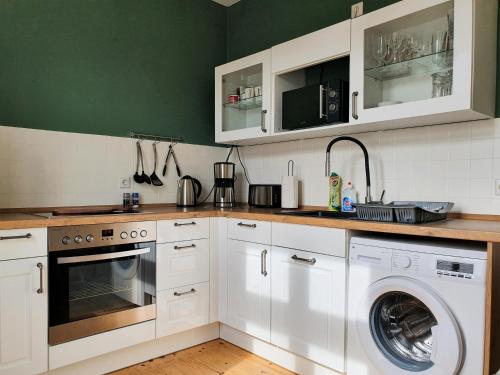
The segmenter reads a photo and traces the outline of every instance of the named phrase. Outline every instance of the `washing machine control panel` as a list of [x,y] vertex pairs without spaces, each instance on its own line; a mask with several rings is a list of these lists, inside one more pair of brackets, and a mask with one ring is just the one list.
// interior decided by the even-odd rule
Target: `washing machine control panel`
[[417,253],[405,252],[401,251],[393,250],[392,255],[392,268],[400,270],[410,270],[418,273],[420,266],[420,255]]
[[436,274],[440,277],[448,277],[459,278],[472,279],[474,276],[474,264],[470,263],[444,260],[437,259],[436,264]]

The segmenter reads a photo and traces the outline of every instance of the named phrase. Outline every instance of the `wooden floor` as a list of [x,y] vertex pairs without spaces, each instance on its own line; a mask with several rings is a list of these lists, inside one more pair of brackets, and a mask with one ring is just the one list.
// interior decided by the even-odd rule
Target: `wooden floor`
[[293,373],[262,358],[252,354],[225,341],[219,339],[142,363],[137,365],[114,372],[113,375],[217,375],[250,375],[254,374],[281,375],[291,375]]

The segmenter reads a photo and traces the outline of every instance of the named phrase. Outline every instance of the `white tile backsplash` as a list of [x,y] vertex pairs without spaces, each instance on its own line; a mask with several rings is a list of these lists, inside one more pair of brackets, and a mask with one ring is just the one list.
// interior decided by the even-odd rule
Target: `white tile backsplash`
[[[500,178],[500,119],[486,120],[352,135],[364,142],[368,149],[370,157],[372,184],[372,198],[378,198],[382,190],[386,189],[385,201],[396,200],[439,200],[455,202],[455,210],[471,213],[500,214],[500,196],[494,196],[494,180]],[[327,180],[324,176],[325,147],[332,137],[254,146],[246,146],[241,149],[241,155],[247,167],[252,183],[279,183],[281,176],[287,174],[287,160],[294,159],[300,183],[299,202],[303,205],[326,205],[328,194]],[[345,181],[352,180],[359,194],[360,198],[364,199],[365,187],[363,156],[357,145],[341,142],[332,147],[331,162],[332,170],[340,174]],[[240,180],[237,193],[240,200],[246,200],[247,190]]]
[[[132,176],[135,172],[136,160],[136,151],[135,140],[128,138],[40,130],[0,126],[0,208],[66,206],[110,204],[121,204],[123,192],[139,191],[143,203],[175,203],[176,197],[177,177],[172,159],[170,160],[166,178],[161,175],[169,143],[158,143],[158,154],[159,158],[157,173],[166,185],[159,187],[134,183]],[[202,197],[206,195],[213,185],[213,163],[225,159],[227,152],[226,148],[184,144],[177,144],[174,148],[183,174],[198,178],[204,187]],[[148,174],[152,174],[153,162],[152,142],[145,140],[142,144],[145,158],[145,169]],[[131,189],[120,189],[119,184],[120,177],[131,176]]]
[[[169,143],[159,143],[158,148],[159,160],[157,172],[166,185],[160,188],[135,184],[132,179],[136,162],[135,141],[127,138],[47,131],[0,126],[0,208],[58,206],[104,204],[120,204],[122,192],[139,191],[144,203],[175,203],[177,175],[173,163],[169,165],[166,178],[160,176]],[[364,142],[369,150],[372,182],[372,197],[377,199],[386,188],[385,200],[439,200],[456,202],[455,210],[473,213],[500,214],[500,196],[494,195],[494,180],[500,178],[500,119],[496,119],[416,128],[353,135]],[[299,204],[325,206],[328,198],[328,185],[324,173],[325,152],[326,146],[332,137],[241,147],[240,152],[252,183],[281,183],[281,176],[287,175],[287,162],[292,158],[295,162],[295,173],[299,178]],[[175,148],[183,176],[188,174],[199,179],[204,187],[203,198],[213,184],[213,162],[225,160],[228,149],[216,147],[182,144],[177,144]],[[365,193],[364,157],[356,145],[344,141],[333,145],[331,157],[332,170],[342,175],[345,181],[352,180],[362,200]],[[248,192],[244,177],[234,152],[233,160],[237,165],[237,196],[239,201],[246,201]],[[143,146],[147,173],[151,174],[153,165],[152,142],[144,141]],[[130,175],[132,184],[131,189],[119,189],[119,178]]]

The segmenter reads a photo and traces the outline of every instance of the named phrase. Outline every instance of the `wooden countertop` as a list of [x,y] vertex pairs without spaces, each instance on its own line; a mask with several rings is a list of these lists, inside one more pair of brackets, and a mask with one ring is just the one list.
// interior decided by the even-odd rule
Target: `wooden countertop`
[[170,219],[176,219],[196,217],[233,217],[237,218],[309,225],[355,230],[422,236],[493,242],[500,242],[500,221],[468,219],[450,219],[433,223],[417,225],[372,222],[348,219],[338,219],[318,218],[283,215],[279,215],[280,209],[265,209],[242,207],[227,209],[215,209],[211,206],[206,206],[184,209],[173,206],[165,206],[161,207],[145,207],[141,213],[127,214],[95,215],[54,216],[49,218],[35,214],[25,213],[0,213],[0,230],[73,225]]

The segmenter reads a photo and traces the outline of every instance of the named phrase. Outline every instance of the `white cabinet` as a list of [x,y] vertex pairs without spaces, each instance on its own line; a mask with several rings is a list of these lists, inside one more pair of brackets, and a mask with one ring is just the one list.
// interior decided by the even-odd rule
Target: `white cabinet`
[[271,222],[255,220],[239,219],[232,218],[227,220],[227,226],[228,238],[243,241],[254,242],[264,244],[271,244]]
[[34,374],[46,371],[48,367],[48,347],[47,280],[47,257],[38,257],[0,262],[0,374]]
[[174,334],[204,325],[209,324],[209,283],[194,284],[190,286],[175,288],[159,292],[157,299],[157,308],[156,337],[161,337]]
[[350,71],[351,109],[350,130],[377,130],[389,128],[462,121],[492,117],[495,109],[496,45],[497,0],[462,0],[458,1],[440,0],[404,0],[352,20]]
[[272,279],[271,286],[272,310],[271,323],[271,343],[297,354],[336,370],[340,372],[344,371],[345,304],[346,270],[346,262],[345,258],[331,256],[273,246],[271,258]]
[[157,221],[157,243],[165,243],[209,238],[209,218],[186,218],[188,219],[166,220],[161,220]]
[[161,244],[157,244],[157,290],[163,290],[198,283],[209,281],[209,239],[198,240]]
[[223,323],[265,341],[270,341],[270,318],[271,310],[270,289],[271,285],[270,278],[270,246],[234,240],[228,240],[227,253],[227,309]]
[[239,140],[260,138],[270,134],[270,98],[271,90],[270,79],[271,49],[237,60],[215,68],[215,141],[219,143],[231,143]]
[[350,48],[350,32],[351,20],[347,20],[336,24],[305,35],[272,47],[272,74],[281,73],[313,65],[349,54]]

